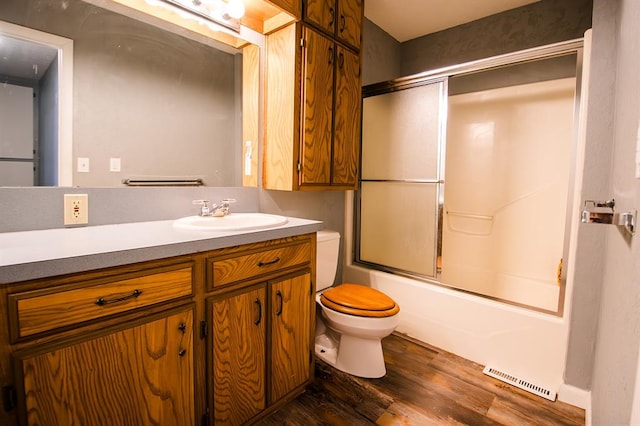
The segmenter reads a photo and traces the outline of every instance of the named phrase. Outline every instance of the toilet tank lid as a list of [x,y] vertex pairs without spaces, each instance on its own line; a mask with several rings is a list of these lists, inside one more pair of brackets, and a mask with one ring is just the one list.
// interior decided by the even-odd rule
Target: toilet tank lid
[[336,239],[340,239],[340,235],[339,232],[331,230],[321,230],[317,232],[317,241],[327,241]]

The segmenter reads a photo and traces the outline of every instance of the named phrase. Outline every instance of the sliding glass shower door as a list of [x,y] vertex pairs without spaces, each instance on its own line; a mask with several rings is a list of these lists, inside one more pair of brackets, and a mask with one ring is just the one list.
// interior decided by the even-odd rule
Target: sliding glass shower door
[[571,223],[570,200],[574,153],[581,49],[570,48],[566,51],[509,62],[509,58],[499,58],[500,64],[431,77],[420,76],[364,87],[363,94],[362,160],[361,185],[356,197],[356,263],[542,311],[562,314],[565,272],[562,266],[567,257],[566,227]]
[[385,268],[435,278],[437,273],[436,259],[440,249],[438,241],[438,213],[441,195],[442,163],[443,118],[446,112],[446,81],[441,80],[363,99],[363,139],[360,202],[360,220],[359,261]]

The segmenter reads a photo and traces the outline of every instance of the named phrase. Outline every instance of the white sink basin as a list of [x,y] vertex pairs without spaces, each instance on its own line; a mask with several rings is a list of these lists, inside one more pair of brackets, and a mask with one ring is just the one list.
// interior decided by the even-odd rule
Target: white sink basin
[[233,231],[261,229],[276,227],[287,223],[288,219],[283,216],[261,213],[231,213],[223,217],[203,216],[190,216],[181,218],[174,221],[174,227],[181,229],[193,230],[216,231]]

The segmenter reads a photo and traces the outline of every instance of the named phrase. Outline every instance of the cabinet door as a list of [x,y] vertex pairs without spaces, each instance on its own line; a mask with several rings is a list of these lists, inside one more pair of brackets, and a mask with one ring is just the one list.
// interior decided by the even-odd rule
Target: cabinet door
[[324,30],[333,36],[335,30],[336,16],[335,0],[305,0],[305,20],[316,25]]
[[257,288],[253,287],[241,293],[212,302],[213,354],[212,364],[213,370],[213,411],[216,424],[233,425],[243,424],[265,408],[266,320],[265,312],[266,292],[265,286]]
[[193,313],[190,309],[106,335],[66,345],[60,343],[16,356],[19,374],[23,375],[24,399],[21,403],[25,417],[20,423],[43,425],[181,425],[194,424]]
[[335,46],[333,42],[315,31],[305,27],[304,32],[305,47],[304,54],[303,87],[303,123],[300,159],[301,164],[300,185],[311,184],[330,185],[332,126],[333,92],[333,77],[335,57]]
[[310,361],[312,321],[312,308],[314,307],[313,292],[310,273],[306,273],[297,276],[280,280],[272,283],[270,287],[272,311],[271,315],[272,321],[271,348],[271,378],[270,395],[271,403],[278,400],[297,387],[305,383],[310,378]]
[[361,45],[361,34],[363,11],[363,7],[362,0],[338,0],[337,28],[336,37],[340,40],[350,45],[359,50]]
[[334,185],[347,185],[355,188],[357,184],[358,167],[359,157],[361,98],[359,57],[344,48],[338,47],[336,74],[336,97],[334,123],[333,171],[332,178]]

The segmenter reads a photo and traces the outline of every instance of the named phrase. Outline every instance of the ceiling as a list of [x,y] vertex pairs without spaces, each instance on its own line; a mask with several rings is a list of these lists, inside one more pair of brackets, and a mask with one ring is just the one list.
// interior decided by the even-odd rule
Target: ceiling
[[488,16],[536,2],[540,0],[400,0],[365,0],[365,16],[398,41],[402,42],[479,19]]

